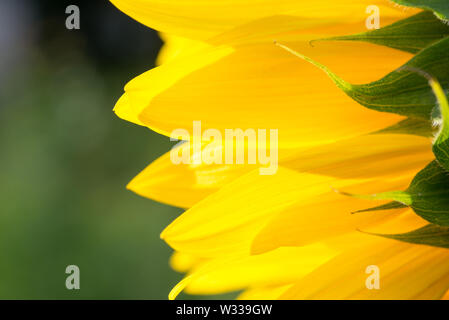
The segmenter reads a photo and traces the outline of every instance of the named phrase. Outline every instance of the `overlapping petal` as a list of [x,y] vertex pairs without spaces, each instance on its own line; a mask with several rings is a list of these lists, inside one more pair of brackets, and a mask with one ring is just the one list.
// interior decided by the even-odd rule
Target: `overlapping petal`
[[172,35],[163,33],[161,33],[160,36],[164,43],[159,53],[157,58],[156,65],[160,65],[171,61],[181,56],[185,55],[187,56],[199,51],[203,50],[209,47],[209,45],[202,41]]
[[[361,136],[303,150],[279,149],[279,165],[292,169],[298,172],[306,172],[350,179],[364,179],[399,176],[405,174],[412,175],[432,160],[431,143],[430,139],[424,137],[396,134],[374,134]],[[165,203],[181,207],[188,208],[242,175],[256,169],[259,165],[244,164],[240,165],[236,164],[173,164],[170,158],[170,153],[167,153],[150,165],[129,183],[128,188],[140,195]],[[192,158],[198,157],[193,150],[193,145],[183,144],[175,150],[186,148],[192,154]]]
[[[252,254],[258,254],[284,246],[300,246],[315,242],[324,240],[359,229],[365,229],[393,218],[408,209],[376,211],[353,214],[353,212],[373,206],[373,202],[344,196],[334,191],[329,191],[316,195],[310,200],[314,202],[304,204],[299,203],[273,216],[271,220],[266,223],[264,228],[254,237],[251,248]],[[352,185],[344,189],[356,190],[363,193],[376,193],[385,188],[389,190],[404,187],[412,177],[405,176],[396,180],[371,181]]]
[[303,175],[287,169],[280,168],[277,174],[269,176],[261,176],[257,170],[249,173],[234,181],[194,206],[179,217],[162,232],[161,237],[176,250],[202,257],[216,257],[226,255],[242,256],[250,254],[250,246],[252,239],[274,213],[279,212],[301,199],[306,199],[312,193],[325,188],[330,189],[331,182],[336,179],[323,176],[311,176]]
[[116,7],[136,20],[156,30],[193,39],[206,40],[216,35],[248,22],[274,15],[287,14],[303,19],[311,18],[315,20],[315,25],[324,25],[344,21],[356,21],[362,24],[367,17],[366,10],[367,6],[374,5],[379,6],[385,18],[395,17],[399,18],[404,15],[403,10],[397,8],[387,0],[342,0],[338,1],[326,0],[307,1],[287,0],[219,0],[211,1],[189,0],[110,0]]
[[[245,289],[240,298],[327,299],[416,299],[441,298],[449,286],[449,253],[444,249],[398,242],[355,231],[390,230],[395,233],[419,228],[426,222],[407,208],[350,214],[355,211],[387,203],[344,196],[338,191],[366,194],[405,189],[419,169],[433,159],[429,138],[400,134],[388,134],[384,129],[398,124],[404,118],[395,114],[382,113],[364,108],[347,96],[317,67],[293,56],[273,44],[276,40],[326,66],[350,83],[366,83],[377,80],[408,61],[411,54],[367,43],[324,41],[310,43],[311,40],[363,31],[367,5],[380,6],[383,23],[387,24],[416,12],[404,13],[386,0],[301,1],[283,0],[170,1],[156,0],[110,0],[120,9],[135,19],[162,32],[166,42],[158,62],[160,66],[132,80],[114,109],[120,117],[169,136],[173,130],[180,128],[193,132],[193,121],[202,120],[202,130],[217,129],[224,135],[225,129],[279,129],[279,170],[274,176],[259,175],[258,165],[212,164],[173,164],[168,153],[149,166],[128,185],[132,191],[156,200],[188,209],[162,232],[161,237],[176,250],[170,262],[174,269],[189,274],[169,293],[172,299],[182,290],[196,294],[212,294]],[[370,264],[379,267],[382,274],[382,290],[368,290],[365,269]],[[193,152],[193,158],[201,156],[187,143],[175,149]]]
[[[341,263],[348,258],[347,252],[353,253],[352,260],[343,262],[352,268],[348,273],[353,272],[359,279],[361,273],[365,276],[360,283],[365,287],[365,280],[367,276],[365,272],[366,267],[375,262],[380,263],[385,262],[390,257],[412,247],[395,246],[395,241],[377,238],[352,231],[339,237],[333,238],[321,243],[317,243],[301,247],[280,248],[270,252],[258,255],[246,256],[220,257],[205,261],[191,268],[187,276],[172,290],[170,297],[174,299],[179,292],[185,289],[187,293],[198,294],[214,294],[243,289],[247,290],[239,298],[244,299],[271,299],[286,295],[286,299],[303,282],[310,278],[314,278],[314,274],[322,269],[329,270],[333,267],[338,269],[337,263]],[[377,227],[383,230],[394,229],[412,229],[423,224],[422,219],[410,213],[405,213]],[[428,293],[433,293],[432,289],[421,287],[419,293],[423,298]],[[438,294],[447,283],[443,280],[443,284],[435,284]],[[407,297],[408,293],[395,292],[395,298]],[[329,281],[322,280],[313,288],[319,289],[321,285],[326,285]],[[326,279],[339,280],[330,272]],[[373,250],[377,246],[385,251],[379,257],[379,251]],[[364,250],[368,250],[358,259],[357,253]],[[445,256],[437,262],[446,261],[448,256]],[[398,267],[393,260],[391,268]],[[361,286],[354,280],[353,285]],[[439,278],[444,280],[443,276]]]
[[[377,192],[394,189],[407,185],[412,177],[412,173],[396,179],[362,180],[343,179],[306,173],[300,173],[280,167],[278,174],[271,176],[260,176],[256,170],[241,177],[195,205],[179,217],[165,229],[161,236],[166,242],[176,250],[205,258],[228,256],[245,256],[250,254],[266,252],[284,246],[305,245],[352,231],[360,227],[365,228],[395,218],[399,212],[380,211],[351,215],[351,211],[373,207],[373,201],[352,198],[336,193],[335,189]],[[379,200],[378,205],[386,202]]]
[[220,258],[209,261],[192,270],[187,277],[183,280],[172,290],[171,298],[175,297],[177,293],[184,289],[187,293],[196,294],[215,294],[244,289],[251,287],[264,286],[280,286],[287,285],[302,277],[324,263],[328,261],[336,255],[336,251],[321,244],[312,245],[300,248],[282,248],[263,255],[232,258]]
[[[202,120],[203,130],[213,128],[223,132],[232,123],[234,128],[279,129],[279,147],[302,147],[328,143],[382,129],[399,121],[401,117],[391,114],[384,114],[363,108],[347,96],[322,72],[312,65],[285,52],[271,43],[235,48],[215,47],[151,70],[130,82],[125,88],[126,93],[117,104],[115,111],[120,117],[145,125],[158,132],[168,135],[177,128],[184,128],[192,132],[192,120]],[[348,45],[324,43],[312,48],[307,42],[289,43],[294,48],[338,70],[353,82],[366,82],[374,80],[401,65],[409,58],[409,54],[368,44],[355,43]]]
[[[427,246],[418,246],[381,239],[375,239],[372,243],[361,245],[357,248],[349,249],[303,278],[278,298],[282,299],[440,299],[449,287],[449,251]],[[366,285],[367,274],[365,268],[372,265],[379,267],[381,279],[380,290],[369,290]]]
[[292,285],[285,285],[281,286],[273,286],[261,287],[249,288],[242,292],[237,298],[239,300],[275,300],[288,289]]

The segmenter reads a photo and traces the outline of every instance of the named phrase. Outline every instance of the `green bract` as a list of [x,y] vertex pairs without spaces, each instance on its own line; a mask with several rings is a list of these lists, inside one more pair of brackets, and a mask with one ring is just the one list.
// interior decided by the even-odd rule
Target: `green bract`
[[444,92],[444,91],[438,82],[434,79],[430,79],[430,84],[434,91],[436,96],[439,103],[440,117],[437,121],[440,129],[434,142],[433,151],[440,165],[444,167],[449,172],[449,104]]
[[429,165],[416,175],[406,193],[410,195],[412,201],[410,206],[416,213],[429,222],[442,226],[449,226],[449,175],[440,165],[437,161],[433,161]]
[[425,11],[416,15],[380,29],[370,31],[358,34],[321,39],[316,41],[326,40],[327,41],[333,40],[344,41],[363,41],[386,46],[408,52],[413,53],[417,53],[421,50],[449,35],[449,26],[437,18],[432,12]]
[[405,116],[404,120],[392,126],[375,133],[394,133],[419,135],[434,138],[433,149],[436,159],[417,174],[406,191],[393,191],[371,195],[361,195],[345,194],[350,196],[367,199],[390,200],[387,204],[358,211],[357,213],[382,210],[391,210],[406,207],[412,208],[417,215],[431,223],[426,226],[414,231],[402,234],[384,235],[380,236],[412,243],[449,248],[449,105],[446,97],[449,86],[449,26],[435,17],[434,13],[440,18],[449,18],[449,0],[395,0],[400,4],[433,10],[433,12],[426,11],[381,29],[353,35],[349,35],[317,40],[318,41],[363,41],[385,46],[416,54],[408,63],[375,82],[359,85],[348,83],[325,66],[301,54],[279,45],[321,69],[350,97],[365,107],[378,111],[394,113]]
[[423,227],[413,231],[407,233],[397,234],[373,234],[383,237],[402,241],[415,244],[421,244],[434,246],[436,247],[449,248],[449,227],[442,227],[434,224],[430,224]]
[[435,13],[440,19],[447,20],[449,19],[449,2],[446,0],[392,0],[395,2],[401,5],[415,7],[434,11]]
[[396,206],[393,202],[380,207],[362,210],[358,212],[394,209],[406,206],[412,208],[414,212],[426,220],[434,224],[442,226],[449,226],[449,173],[436,161],[432,161],[429,165],[417,174],[411,183],[408,189],[404,191],[395,191],[382,193],[371,195],[361,195],[345,194],[354,197],[366,199],[389,200],[396,202]]
[[413,70],[421,70],[429,74],[438,79],[443,87],[449,86],[449,38],[445,38],[422,50],[406,64],[397,70],[392,72],[380,80],[368,84],[358,85],[354,85],[347,82],[334,73],[327,67],[301,54],[296,54],[300,57],[320,68],[335,82],[337,86],[353,99],[365,107],[378,111],[395,113],[413,118],[418,118],[429,122],[437,105],[437,101],[427,80]]

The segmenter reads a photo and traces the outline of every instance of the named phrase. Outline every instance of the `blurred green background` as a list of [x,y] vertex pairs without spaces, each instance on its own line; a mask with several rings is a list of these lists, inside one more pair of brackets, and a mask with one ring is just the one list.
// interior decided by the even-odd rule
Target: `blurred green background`
[[[156,33],[134,21],[120,12],[107,1],[64,1],[2,0],[0,6],[0,225],[0,299],[166,299],[170,288],[183,277],[169,268],[168,260],[172,250],[159,239],[159,233],[182,211],[140,197],[125,189],[126,183],[148,164],[170,148],[170,140],[146,129],[117,118],[112,110],[127,81],[152,67],[161,43]],[[81,30],[67,30],[65,26],[65,9],[70,4],[77,4],[81,11]],[[80,266],[81,290],[67,290],[65,286],[65,267],[72,264]]]

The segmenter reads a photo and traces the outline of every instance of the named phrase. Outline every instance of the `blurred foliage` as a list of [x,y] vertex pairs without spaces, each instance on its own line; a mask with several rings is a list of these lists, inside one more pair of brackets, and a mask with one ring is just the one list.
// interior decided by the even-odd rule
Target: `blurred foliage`
[[[122,93],[124,84],[133,77],[153,67],[161,42],[156,33],[124,15],[107,2],[77,1],[81,11],[81,30],[71,31],[65,29],[65,8],[71,2],[59,1],[4,0],[24,12],[27,8],[28,25],[34,26],[29,38],[19,39],[22,52],[17,64],[9,66],[7,75],[0,78],[0,265],[0,299],[167,299],[168,291],[183,277],[170,269],[168,261],[172,251],[159,237],[160,233],[182,210],[142,198],[124,189],[130,179],[157,157],[170,149],[170,140],[147,129],[119,119],[111,110]],[[65,268],[72,263],[80,267],[80,290],[68,290],[65,286]],[[180,298],[193,298],[182,294]]]
[[[35,53],[27,67],[20,68],[7,84],[2,100],[3,107],[0,111],[0,145],[1,149],[0,190],[1,213],[0,218],[0,252],[1,298],[138,298],[155,298],[166,299],[169,289],[180,277],[170,270],[167,263],[171,251],[159,238],[159,232],[179,213],[178,209],[168,207],[134,195],[125,189],[126,183],[141,169],[169,148],[168,140],[149,131],[118,119],[111,110],[126,77],[118,74],[104,77],[78,52],[69,50],[50,57]],[[77,264],[81,270],[81,291],[70,291],[65,288],[65,267],[70,264]]]
[[[0,204],[0,299],[166,299],[170,288],[182,277],[169,269],[168,261],[171,251],[159,238],[160,231],[180,213],[179,209],[169,207],[135,195],[125,189],[126,184],[133,176],[170,147],[168,139],[119,119],[112,112],[113,105],[122,92],[123,84],[137,73],[138,63],[142,72],[151,67],[160,44],[154,31],[144,31],[137,23],[133,26],[152,43],[153,51],[147,51],[146,60],[126,59],[119,65],[109,58],[101,59],[103,51],[87,45],[88,31],[76,33],[64,29],[64,7],[60,5],[58,27],[50,35],[41,30],[40,39],[28,47],[27,58],[14,68],[0,88]],[[81,290],[68,291],[65,287],[65,267],[71,264],[79,265],[81,272]],[[115,43],[109,43],[111,52],[120,43],[118,38]],[[55,19],[48,17],[39,22],[46,25]],[[107,2],[104,11],[116,10]],[[82,12],[88,21],[87,9]],[[90,12],[95,16],[103,12]],[[119,38],[127,35],[117,34]]]

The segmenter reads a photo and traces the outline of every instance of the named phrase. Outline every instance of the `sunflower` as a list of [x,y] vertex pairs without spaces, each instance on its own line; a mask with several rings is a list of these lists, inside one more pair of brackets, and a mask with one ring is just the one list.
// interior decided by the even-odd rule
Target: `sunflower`
[[[441,299],[449,287],[449,189],[447,152],[449,148],[448,107],[444,89],[449,85],[448,63],[449,27],[445,24],[449,9],[443,1],[435,1],[430,5],[405,1],[370,0],[314,1],[282,0],[172,1],[152,0],[110,0],[116,7],[136,20],[160,32],[165,43],[157,62],[159,66],[131,80],[113,110],[120,117],[168,136],[177,128],[192,130],[192,123],[201,119],[203,128],[224,132],[229,128],[276,128],[278,132],[279,169],[272,175],[260,175],[259,164],[188,163],[173,164],[170,151],[151,164],[129,183],[128,188],[140,195],[187,210],[162,232],[161,236],[175,251],[170,262],[173,269],[188,274],[169,294],[172,299],[183,290],[192,294],[216,294],[241,290],[240,299]],[[381,14],[382,28],[366,31],[368,6],[375,6]],[[209,142],[204,140],[198,150],[187,143],[177,145],[174,151],[200,157]],[[371,282],[370,269],[377,272],[377,281]]]

